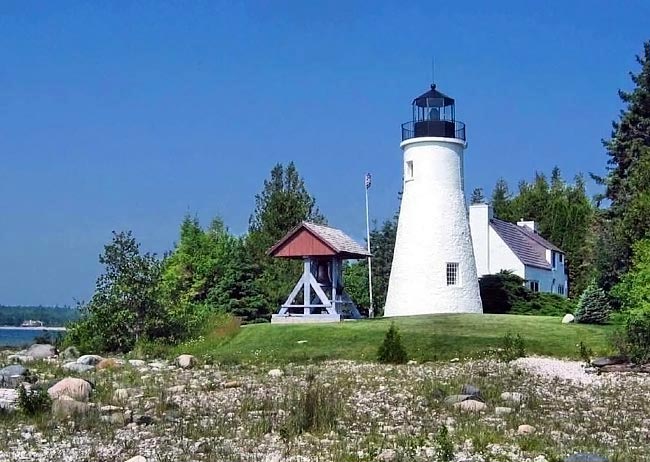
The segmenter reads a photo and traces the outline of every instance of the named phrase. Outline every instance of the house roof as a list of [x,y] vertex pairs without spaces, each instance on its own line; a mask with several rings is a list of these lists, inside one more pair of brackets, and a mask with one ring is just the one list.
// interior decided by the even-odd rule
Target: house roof
[[[353,239],[342,231],[338,229],[309,222],[302,222],[288,233],[270,249],[267,253],[274,256],[293,257],[297,255],[277,255],[287,246],[304,231],[306,231],[324,244],[336,254],[344,258],[357,259],[361,259],[370,256],[368,250],[359,244]],[[303,256],[309,256],[309,253],[303,253]]]
[[546,259],[546,249],[558,252],[563,253],[560,249],[527,227],[521,226],[508,222],[497,219],[491,219],[490,224],[492,227],[524,265],[545,269],[552,269],[551,265]]

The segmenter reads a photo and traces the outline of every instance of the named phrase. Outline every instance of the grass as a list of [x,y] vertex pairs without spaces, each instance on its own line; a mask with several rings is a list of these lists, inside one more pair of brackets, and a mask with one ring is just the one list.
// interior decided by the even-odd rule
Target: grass
[[380,345],[393,320],[398,328],[409,358],[421,362],[479,357],[488,351],[498,348],[503,337],[508,333],[521,335],[524,340],[527,354],[532,354],[571,358],[580,358],[580,341],[596,354],[601,355],[611,352],[609,339],[614,327],[572,324],[565,325],[556,317],[507,315],[480,315],[461,314],[457,315],[434,315],[354,321],[332,324],[279,325],[256,324],[228,330],[228,336],[221,335],[219,328],[196,341],[176,347],[172,354],[187,353],[224,363],[255,362],[302,362],[337,359],[374,361]]

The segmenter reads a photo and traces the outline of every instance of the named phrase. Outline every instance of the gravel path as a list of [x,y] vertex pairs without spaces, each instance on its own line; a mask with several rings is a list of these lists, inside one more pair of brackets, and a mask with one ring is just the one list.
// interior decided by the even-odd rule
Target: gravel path
[[597,384],[601,382],[601,377],[585,372],[584,362],[536,357],[528,357],[515,360],[512,364],[534,374],[551,379],[557,378],[583,384]]

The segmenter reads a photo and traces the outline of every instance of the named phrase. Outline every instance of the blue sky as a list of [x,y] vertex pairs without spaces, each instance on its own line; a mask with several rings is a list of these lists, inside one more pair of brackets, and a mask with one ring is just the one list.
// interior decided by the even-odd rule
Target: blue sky
[[634,58],[648,37],[649,1],[445,2],[264,1],[235,2],[197,1],[36,2],[0,0],[0,271],[0,304],[69,304],[89,297],[100,269],[96,259],[113,230],[132,229],[146,250],[162,252],[173,246],[183,214],[194,213],[205,223],[220,214],[235,233],[245,232],[257,192],[274,163],[294,160],[330,223],[361,239],[364,235],[363,174],[372,171],[371,217],[380,221],[394,213],[401,182],[400,124],[410,118],[410,100],[427,89],[431,79],[430,58],[435,55],[437,87],[457,99],[457,118],[467,123],[469,148],[466,152],[466,187],[491,189],[498,177],[505,177],[514,189],[519,180],[558,165],[567,177],[580,172],[604,172],[606,157],[600,142],[621,107],[616,89],[630,87],[629,70],[638,70]]

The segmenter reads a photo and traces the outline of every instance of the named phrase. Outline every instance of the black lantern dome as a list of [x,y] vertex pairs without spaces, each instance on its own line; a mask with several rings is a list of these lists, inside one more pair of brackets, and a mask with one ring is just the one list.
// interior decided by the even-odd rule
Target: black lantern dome
[[465,125],[455,119],[455,103],[454,99],[444,94],[436,89],[436,85],[432,84],[430,90],[414,99],[412,104],[413,116],[411,121],[402,124],[402,140],[421,137],[436,137],[453,138],[465,140]]

